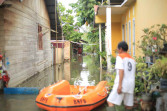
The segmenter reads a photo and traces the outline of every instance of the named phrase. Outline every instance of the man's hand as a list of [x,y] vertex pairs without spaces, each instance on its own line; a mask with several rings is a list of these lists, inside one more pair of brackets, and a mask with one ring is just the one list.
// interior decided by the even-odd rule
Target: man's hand
[[122,87],[123,86],[119,85],[117,90],[118,94],[121,94],[122,92]]

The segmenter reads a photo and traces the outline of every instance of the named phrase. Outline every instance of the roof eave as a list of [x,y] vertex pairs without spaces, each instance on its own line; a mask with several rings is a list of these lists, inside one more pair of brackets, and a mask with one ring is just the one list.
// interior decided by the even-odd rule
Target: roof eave
[[95,11],[95,14],[98,15],[106,15],[106,8],[110,7],[111,9],[112,7],[112,14],[121,14],[125,12],[131,4],[135,2],[137,0],[126,0],[120,5],[110,5],[98,6],[97,11]]

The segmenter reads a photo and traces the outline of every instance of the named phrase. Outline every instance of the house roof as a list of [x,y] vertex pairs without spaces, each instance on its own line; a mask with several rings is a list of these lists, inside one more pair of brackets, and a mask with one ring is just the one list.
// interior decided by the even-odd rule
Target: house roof
[[[123,1],[126,1],[124,0],[110,0],[110,5],[121,5]],[[103,1],[104,2],[108,0],[97,0],[95,1],[102,2]]]
[[130,5],[136,1],[137,0],[125,0],[119,5],[109,5],[99,6],[97,7],[96,5],[95,14],[98,15],[106,15],[106,9],[107,7],[111,7],[113,9],[111,10],[112,12],[110,13],[115,14],[122,14],[128,9]]
[[50,20],[51,28],[51,29],[55,30],[56,28],[56,21],[55,23],[56,19],[56,10],[55,12],[56,8],[55,4],[56,6],[55,0],[45,0],[46,5],[48,12]]
[[126,0],[110,0],[110,5],[120,5]]
[[[56,20],[57,22],[57,30],[58,34],[57,35],[59,40],[61,37],[62,29],[61,29],[59,17],[58,18],[59,15],[57,9],[57,0],[45,0],[45,2],[48,12],[50,20],[51,29],[56,30]],[[51,39],[54,40],[56,39],[56,33],[52,32],[51,33]]]

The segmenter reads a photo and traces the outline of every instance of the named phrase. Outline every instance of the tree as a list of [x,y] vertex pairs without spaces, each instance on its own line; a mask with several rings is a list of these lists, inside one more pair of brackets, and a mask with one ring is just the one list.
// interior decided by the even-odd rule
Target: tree
[[[94,53],[94,52],[98,53],[99,49],[99,31],[97,27],[95,27],[92,25],[94,21],[94,5],[96,5],[100,3],[95,0],[79,0],[75,3],[70,4],[70,5],[76,13],[77,21],[74,25],[74,23],[73,18],[74,20],[74,16],[72,14],[72,10],[66,10],[65,8],[61,3],[59,4],[60,10],[61,15],[63,23],[62,22],[63,28],[63,30],[64,34],[68,40],[76,41],[78,42],[81,38],[82,35],[82,39],[88,42],[88,44],[98,44],[96,45],[84,45],[84,51]],[[80,33],[76,31],[74,31],[75,29],[79,30],[81,26],[85,24],[86,20],[90,25],[90,31],[87,33]],[[102,30],[102,40],[104,44],[105,32],[104,28],[103,27]],[[105,50],[105,46],[103,43],[103,50]]]
[[[82,40],[83,38],[86,42],[87,40],[89,44],[98,44],[96,45],[85,45],[84,47],[84,51],[93,53],[95,52],[99,54],[101,54],[97,52],[99,52],[99,32],[98,28],[93,26],[95,12],[94,14],[94,5],[98,5],[102,2],[101,1],[95,0],[79,0],[75,3],[70,4],[70,5],[74,10],[77,14],[76,15],[78,19],[77,19],[80,24],[80,25],[84,25],[85,23],[90,24],[90,30],[86,35],[85,33],[83,37],[82,35]],[[102,28],[102,40],[104,44],[105,33],[104,28]],[[103,49],[105,50],[105,45],[103,45]]]
[[67,11],[66,8],[61,4],[63,3],[59,3],[58,6],[59,6],[60,20],[62,20],[61,26],[62,24],[63,35],[64,35],[66,40],[74,41],[75,42],[79,42],[83,33],[79,32],[80,23],[79,25],[79,23],[75,24],[74,23],[74,16],[72,14],[73,11],[69,9]]
[[86,21],[87,22],[89,23],[87,24],[91,24],[94,20],[94,5],[96,5],[100,3],[96,2],[96,0],[79,0],[75,3],[70,4],[70,5],[74,10],[77,14],[76,15],[78,18],[78,22],[82,24],[80,25],[84,25]]

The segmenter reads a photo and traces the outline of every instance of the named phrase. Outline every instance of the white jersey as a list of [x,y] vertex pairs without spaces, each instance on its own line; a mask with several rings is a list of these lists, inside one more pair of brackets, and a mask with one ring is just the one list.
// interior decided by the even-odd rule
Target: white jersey
[[119,82],[119,69],[123,69],[124,71],[124,75],[122,83],[122,92],[125,93],[134,93],[135,83],[135,77],[136,63],[134,59],[127,53],[122,53],[124,54],[119,54],[116,58],[116,63],[115,68],[117,72],[115,73],[117,73],[116,76],[114,83],[114,87],[112,88],[118,88]]

